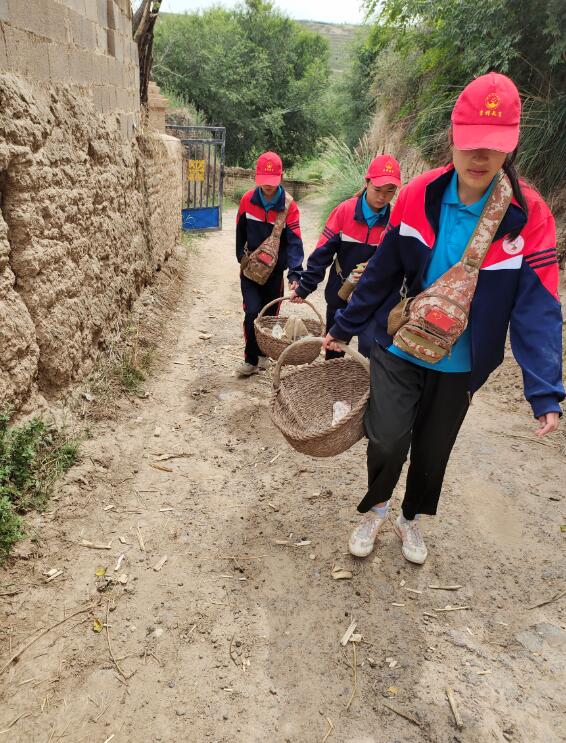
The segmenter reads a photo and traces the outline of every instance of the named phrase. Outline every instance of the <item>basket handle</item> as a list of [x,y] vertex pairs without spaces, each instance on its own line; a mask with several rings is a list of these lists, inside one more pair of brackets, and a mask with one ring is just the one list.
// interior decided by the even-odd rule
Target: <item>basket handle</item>
[[[275,304],[290,300],[290,296],[283,296],[285,297],[278,298],[270,302],[263,307],[258,316],[258,320],[262,318],[266,310]],[[317,316],[322,326],[324,327],[325,323],[320,313],[312,303],[305,299],[303,302],[311,308]]]
[[[318,342],[322,347],[323,338],[315,336],[310,336],[300,339],[291,344],[282,352],[273,369],[272,378],[273,388],[276,393],[279,390],[281,369],[284,364],[285,357],[290,353],[291,349],[295,349],[300,345],[304,345]],[[370,364],[367,358],[346,344],[339,343],[341,349],[364,367],[369,372],[370,368]]]

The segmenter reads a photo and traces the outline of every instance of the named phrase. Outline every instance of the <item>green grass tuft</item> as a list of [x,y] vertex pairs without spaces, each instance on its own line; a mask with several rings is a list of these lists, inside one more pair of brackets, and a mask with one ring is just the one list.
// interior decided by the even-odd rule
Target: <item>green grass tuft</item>
[[23,536],[21,514],[33,509],[43,509],[52,493],[55,482],[63,474],[78,460],[79,446],[77,441],[68,438],[52,424],[36,417],[20,425],[9,427],[10,413],[5,412],[0,415],[0,561],[8,554],[12,544]]

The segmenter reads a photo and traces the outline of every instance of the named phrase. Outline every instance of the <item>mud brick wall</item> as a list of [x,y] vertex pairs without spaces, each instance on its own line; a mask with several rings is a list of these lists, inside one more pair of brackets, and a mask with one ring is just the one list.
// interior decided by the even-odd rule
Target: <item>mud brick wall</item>
[[[255,171],[252,169],[248,169],[237,167],[225,167],[224,194],[237,199],[245,192],[255,187]],[[292,195],[295,200],[299,201],[310,193],[316,191],[320,186],[315,182],[293,180],[284,178],[282,183],[285,189]]]
[[182,190],[182,153],[180,144],[160,133],[142,129],[139,103],[137,55],[132,41],[130,0],[0,0],[0,408],[33,409],[45,398],[50,400],[89,371],[98,353],[140,293],[172,253],[179,231]]

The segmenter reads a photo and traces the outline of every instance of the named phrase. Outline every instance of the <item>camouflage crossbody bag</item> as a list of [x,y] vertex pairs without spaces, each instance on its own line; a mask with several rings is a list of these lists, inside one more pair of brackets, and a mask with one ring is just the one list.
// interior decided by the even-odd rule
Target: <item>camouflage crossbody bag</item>
[[477,284],[480,267],[511,201],[513,193],[511,184],[507,176],[500,170],[497,182],[488,198],[461,259],[423,292],[412,298],[405,298],[391,310],[388,319],[387,333],[393,337],[393,345],[420,360],[435,364],[450,353],[453,346],[467,327],[470,309]]
[[272,233],[262,242],[260,246],[250,253],[246,246],[243,257],[240,264],[241,270],[244,276],[261,285],[265,284],[272,273],[277,263],[279,252],[281,235],[285,226],[286,220],[290,206],[293,200],[291,196],[286,193],[285,198],[285,207],[283,211],[279,212],[274,223]]

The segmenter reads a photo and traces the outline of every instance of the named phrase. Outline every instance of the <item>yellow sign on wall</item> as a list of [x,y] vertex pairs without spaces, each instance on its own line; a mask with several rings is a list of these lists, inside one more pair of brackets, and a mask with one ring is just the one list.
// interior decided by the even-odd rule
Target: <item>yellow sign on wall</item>
[[205,173],[205,160],[192,160],[188,159],[187,162],[187,180],[193,182],[203,182]]

